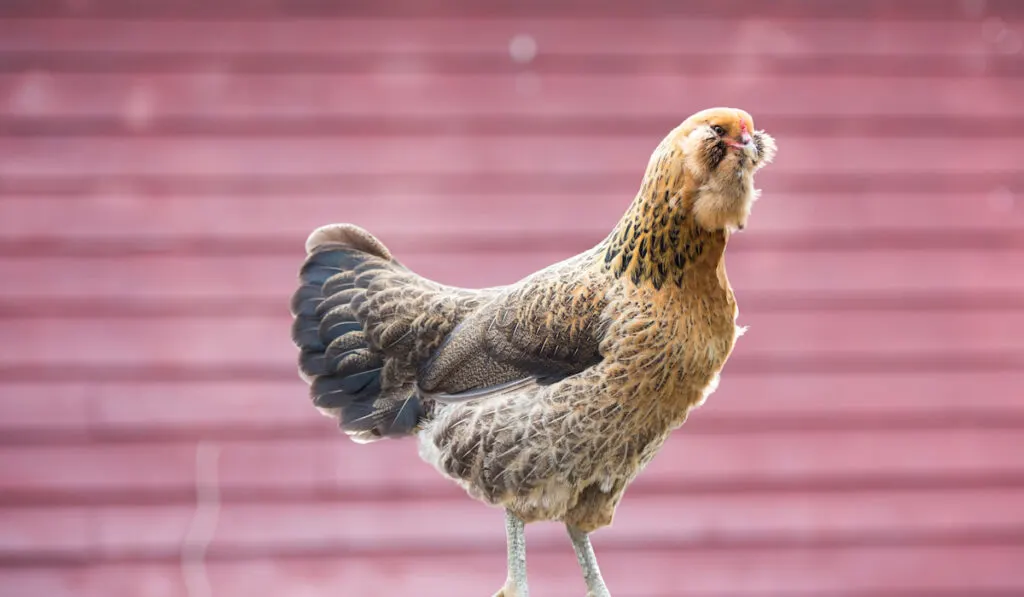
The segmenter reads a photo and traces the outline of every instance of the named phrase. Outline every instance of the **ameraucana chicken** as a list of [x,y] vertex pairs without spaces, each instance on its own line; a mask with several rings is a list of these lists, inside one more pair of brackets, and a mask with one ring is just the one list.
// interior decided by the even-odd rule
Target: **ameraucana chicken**
[[713,108],[696,113],[670,132],[653,152],[636,197],[612,232],[594,247],[507,286],[476,290],[457,288],[430,281],[405,268],[373,235],[352,224],[332,224],[315,230],[306,242],[307,258],[300,272],[301,286],[292,298],[293,340],[301,350],[298,364],[317,408],[338,420],[342,430],[358,443],[415,435],[421,457],[475,498],[505,508],[509,574],[498,596],[527,597],[524,523],[547,520],[565,523],[592,597],[609,596],[588,537],[592,531],[611,524],[623,492],[658,451],[666,439],[713,390],[738,337],[737,306],[725,271],[724,254],[730,235],[745,226],[756,196],[753,174],[772,160],[777,147],[769,134],[755,130],[751,115],[739,109]]

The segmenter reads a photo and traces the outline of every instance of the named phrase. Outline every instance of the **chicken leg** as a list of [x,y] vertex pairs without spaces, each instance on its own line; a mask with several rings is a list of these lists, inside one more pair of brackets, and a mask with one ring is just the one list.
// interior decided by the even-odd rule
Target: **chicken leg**
[[588,534],[570,525],[565,525],[576,553],[587,587],[587,597],[611,597],[608,589],[603,580]]
[[529,597],[529,592],[527,584],[526,569],[525,523],[510,511],[506,509],[506,525],[508,564],[507,579],[504,586],[492,597]]

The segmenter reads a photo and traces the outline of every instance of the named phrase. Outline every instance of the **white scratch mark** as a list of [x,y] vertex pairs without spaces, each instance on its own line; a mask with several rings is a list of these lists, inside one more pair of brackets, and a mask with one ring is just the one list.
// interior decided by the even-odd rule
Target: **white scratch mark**
[[143,131],[151,125],[155,109],[155,94],[150,84],[145,81],[136,81],[132,86],[122,111],[123,120],[128,127],[135,131]]
[[537,52],[537,44],[535,38],[528,34],[518,34],[511,39],[509,45],[509,53],[513,61],[522,64],[530,63],[536,56]]
[[205,558],[208,547],[214,536],[218,520],[220,507],[219,481],[218,474],[220,449],[218,445],[202,441],[196,445],[196,482],[197,502],[194,516],[182,545],[181,560],[182,572],[188,597],[212,597],[212,591],[207,572]]

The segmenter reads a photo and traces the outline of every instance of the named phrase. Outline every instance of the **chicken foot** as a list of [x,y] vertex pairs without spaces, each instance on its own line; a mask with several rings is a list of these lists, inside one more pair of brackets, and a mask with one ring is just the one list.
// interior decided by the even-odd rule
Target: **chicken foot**
[[587,597],[612,597],[602,577],[588,534],[570,525],[565,525],[571,540],[587,586]]
[[492,597],[529,597],[529,592],[527,584],[526,569],[525,523],[510,511],[506,509],[506,526],[508,561],[508,568],[507,579],[504,586]]

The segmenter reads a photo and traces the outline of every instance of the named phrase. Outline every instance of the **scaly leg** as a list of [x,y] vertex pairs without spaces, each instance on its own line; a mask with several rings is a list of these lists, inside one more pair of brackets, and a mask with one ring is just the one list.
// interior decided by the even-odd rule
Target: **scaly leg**
[[566,524],[567,530],[576,553],[587,587],[588,597],[611,597],[608,589],[603,580],[588,534]]
[[507,579],[503,588],[496,593],[493,597],[529,597],[529,592],[527,584],[526,569],[525,523],[510,511],[506,509],[506,526],[508,561]]

